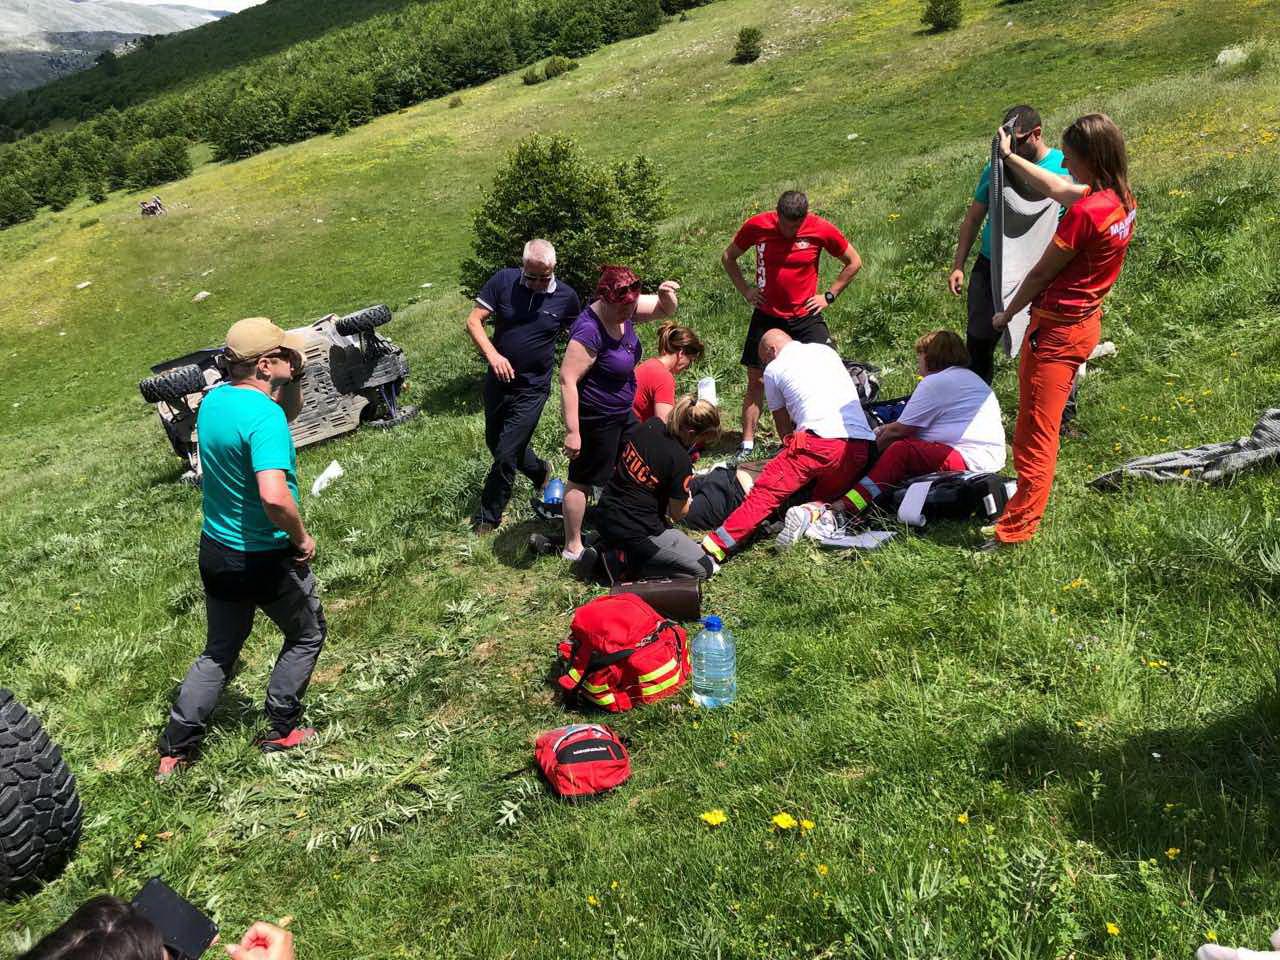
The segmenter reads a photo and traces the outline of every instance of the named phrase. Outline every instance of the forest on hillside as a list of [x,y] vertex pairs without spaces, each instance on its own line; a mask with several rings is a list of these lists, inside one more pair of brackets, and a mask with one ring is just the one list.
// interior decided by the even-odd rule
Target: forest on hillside
[[[340,133],[386,113],[486,81],[549,56],[577,58],[609,43],[655,31],[664,17],[707,0],[601,0],[588,6],[569,0],[439,0],[425,4],[375,0],[373,16],[297,42],[286,42],[292,28],[305,37],[315,27],[304,15],[313,0],[276,0],[196,31],[213,45],[181,71],[183,39],[171,39],[120,59],[114,76],[91,95],[91,81],[55,84],[52,93],[30,92],[0,104],[0,132],[11,141],[0,145],[0,228],[31,219],[42,205],[61,210],[81,195],[102,199],[110,189],[143,189],[184,176],[191,170],[186,147],[194,142],[210,142],[216,160],[234,160],[324,133]],[[267,35],[245,43],[245,28],[214,31],[243,17],[270,28]],[[72,108],[83,122],[69,130],[30,132],[55,119],[66,119]],[[255,49],[265,53],[256,59],[243,59]]]

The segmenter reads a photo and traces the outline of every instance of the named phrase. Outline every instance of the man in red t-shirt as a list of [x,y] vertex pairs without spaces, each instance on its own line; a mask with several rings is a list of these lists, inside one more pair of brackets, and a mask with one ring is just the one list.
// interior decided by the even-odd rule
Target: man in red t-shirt
[[[758,354],[761,336],[769,329],[783,329],[797,342],[831,344],[830,332],[822,314],[851,281],[862,266],[857,251],[833,223],[808,212],[808,198],[801,191],[786,191],[780,196],[776,211],[757,214],[742,225],[722,256],[722,264],[738,292],[754,309],[740,362],[747,368],[747,388],[742,407],[742,443],[740,453],[751,452],[763,397],[763,374]],[[817,294],[819,258],[823,249],[843,263],[843,269],[823,294]],[[754,246],[756,258],[755,284],[747,283],[738,264],[739,257]]]

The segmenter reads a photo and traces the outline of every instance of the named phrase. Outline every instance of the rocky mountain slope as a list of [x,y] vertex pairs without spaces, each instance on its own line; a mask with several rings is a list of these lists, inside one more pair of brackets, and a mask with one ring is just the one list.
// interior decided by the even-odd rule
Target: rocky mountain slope
[[[137,3],[126,0],[0,0],[0,98],[33,87],[91,65],[97,56],[107,49],[121,54],[142,36],[164,34],[185,30],[222,17],[231,11],[206,4],[197,5]],[[241,7],[245,4],[231,0],[228,6]]]

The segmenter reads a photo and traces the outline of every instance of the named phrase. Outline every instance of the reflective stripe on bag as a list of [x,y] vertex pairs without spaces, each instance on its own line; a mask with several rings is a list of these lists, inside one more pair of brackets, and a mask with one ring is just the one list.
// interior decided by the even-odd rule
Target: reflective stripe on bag
[[678,669],[670,677],[658,683],[648,687],[641,687],[640,691],[643,696],[653,696],[667,689],[680,682],[681,675]]
[[677,660],[673,658],[660,667],[637,677],[638,683],[644,683],[655,679],[677,668]]

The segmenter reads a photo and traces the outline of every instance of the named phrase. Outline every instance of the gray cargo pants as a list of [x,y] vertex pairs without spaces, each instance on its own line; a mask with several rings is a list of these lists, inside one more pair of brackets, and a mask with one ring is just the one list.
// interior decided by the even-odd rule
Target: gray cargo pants
[[624,547],[631,560],[631,566],[638,576],[645,578],[678,577],[710,578],[713,568],[710,559],[698,543],[678,529],[667,529],[661,534],[649,537],[645,541],[631,542]]
[[296,563],[292,551],[239,552],[202,535],[200,547],[200,571],[205,590],[207,613],[207,639],[205,649],[190,667],[181,686],[159,744],[160,754],[188,758],[198,747],[206,726],[249,633],[259,606],[283,632],[285,640],[269,681],[265,707],[270,727],[269,738],[286,736],[297,724],[303,712],[302,700],[326,637],[326,625],[315,578],[308,565]]

